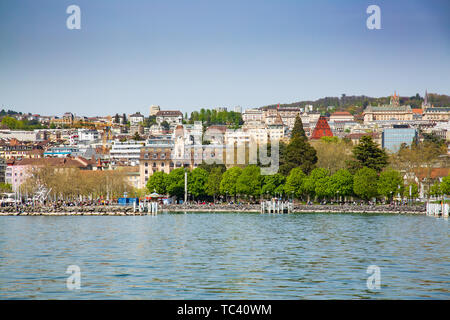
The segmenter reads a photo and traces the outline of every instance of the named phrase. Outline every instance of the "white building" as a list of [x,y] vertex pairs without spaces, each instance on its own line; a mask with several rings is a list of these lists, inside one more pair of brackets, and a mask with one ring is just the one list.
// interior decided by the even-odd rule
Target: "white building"
[[140,152],[141,148],[145,145],[145,141],[129,141],[121,142],[116,140],[112,141],[110,155],[111,160],[124,160],[133,164],[139,164]]
[[171,127],[182,123],[183,118],[183,114],[179,111],[165,110],[167,111],[158,111],[156,114],[156,121],[160,126],[164,121],[167,122]]
[[156,105],[152,105],[150,108],[150,116],[155,116],[160,110],[160,106]]
[[255,108],[253,109],[249,109],[245,110],[243,114],[242,113],[242,118],[245,123],[252,122],[263,122],[264,120],[264,115],[263,111]]
[[129,116],[130,125],[139,125],[140,123],[144,122],[144,116],[138,112],[137,113],[130,115]]
[[100,134],[97,130],[87,129],[78,129],[78,140],[81,141],[91,142],[100,139]]

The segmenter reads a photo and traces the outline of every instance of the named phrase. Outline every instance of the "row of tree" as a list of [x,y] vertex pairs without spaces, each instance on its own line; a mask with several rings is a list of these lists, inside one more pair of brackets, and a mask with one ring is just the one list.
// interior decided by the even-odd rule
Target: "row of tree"
[[205,126],[214,125],[228,125],[233,127],[237,127],[243,124],[242,116],[241,113],[232,111],[221,111],[206,109],[201,108],[200,112],[196,111],[192,112],[189,119],[189,123],[193,123],[195,121],[202,121]]
[[[189,195],[198,200],[214,198],[218,196],[237,197],[255,200],[261,197],[280,196],[301,199],[306,201],[317,200],[346,199],[353,197],[368,200],[375,198],[381,198],[390,201],[397,196],[414,199],[418,197],[418,187],[416,183],[405,184],[401,173],[393,169],[386,169],[379,173],[374,169],[366,167],[358,169],[353,175],[349,169],[341,169],[332,174],[327,168],[315,168],[309,174],[305,174],[301,167],[293,168],[287,177],[279,173],[272,175],[261,175],[259,166],[250,165],[243,168],[235,167],[225,170],[223,166],[211,165],[197,168],[191,171],[187,171],[187,188]],[[182,198],[184,193],[184,184],[185,168],[178,168],[169,173],[159,172],[154,173],[148,181],[146,188],[150,191]],[[446,177],[438,186],[437,194],[450,194],[450,178]]]
[[44,188],[49,191],[49,198],[58,200],[79,200],[80,198],[89,199],[107,198],[111,199],[121,197],[127,192],[131,195],[134,189],[127,183],[125,173],[119,170],[109,170],[101,171],[81,170],[77,168],[71,168],[61,169],[49,166],[43,167],[35,167],[30,170],[28,179],[21,185],[20,192],[23,194],[33,195],[41,189]]

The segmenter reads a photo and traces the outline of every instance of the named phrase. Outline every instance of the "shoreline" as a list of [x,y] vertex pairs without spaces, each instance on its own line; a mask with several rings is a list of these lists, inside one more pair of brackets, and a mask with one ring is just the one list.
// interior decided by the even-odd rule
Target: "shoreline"
[[[133,216],[152,215],[151,213],[143,212],[133,212],[133,207],[115,206],[84,206],[80,207],[74,206],[65,206],[63,207],[27,207],[17,210],[13,207],[4,207],[0,208],[0,216]],[[424,205],[410,206],[401,206],[393,207],[386,205],[358,205],[354,206],[344,205],[295,205],[291,214],[310,214],[319,213],[342,214],[398,214],[421,215],[426,215],[426,208]],[[203,205],[164,205],[158,210],[158,214],[166,213],[242,213],[261,214],[260,205],[217,205],[213,206]],[[275,215],[283,213],[263,213]]]

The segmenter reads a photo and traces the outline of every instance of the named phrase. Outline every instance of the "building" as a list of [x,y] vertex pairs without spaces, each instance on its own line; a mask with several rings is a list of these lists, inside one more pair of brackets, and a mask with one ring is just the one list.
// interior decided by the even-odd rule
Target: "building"
[[400,148],[402,144],[410,145],[417,136],[417,130],[413,128],[410,128],[406,126],[395,126],[392,128],[387,128],[383,130],[382,137],[382,147],[389,151],[393,153],[397,152]]
[[435,121],[449,121],[450,119],[450,107],[431,107],[429,108],[425,108],[423,112],[423,118],[424,120]]
[[354,133],[351,133],[344,136],[344,138],[349,140],[351,141],[353,145],[355,145],[359,144],[360,140],[363,136],[370,136],[374,142],[378,144],[379,145],[381,145],[382,141],[381,140],[381,134],[380,134],[376,132],[369,132],[371,133],[365,132],[358,132]]
[[7,166],[6,171],[6,177],[11,183],[13,191],[18,191],[21,184],[25,182],[30,175],[32,169],[42,167],[50,167],[61,170],[79,169],[84,170],[92,170],[94,163],[91,161],[84,158],[78,157],[74,158],[70,157],[68,158],[51,158],[25,159],[14,161]]
[[160,106],[154,105],[153,104],[150,108],[150,112],[149,115],[152,116],[156,116],[156,115],[160,110]]
[[33,142],[39,140],[38,138],[39,134],[39,131],[10,130],[8,129],[6,130],[0,130],[0,139],[15,139],[21,141],[31,141]]
[[0,157],[4,158],[5,160],[12,159],[35,158],[39,158],[43,157],[44,152],[44,148],[45,142],[32,143],[28,142],[22,142],[15,139],[8,140],[0,140]]
[[[174,145],[172,141],[154,141],[156,143],[148,144],[140,150],[139,161],[139,175],[140,179],[139,181],[138,188],[142,188],[146,185],[149,178],[153,173],[159,171],[169,173],[175,168],[175,165],[171,158],[172,153]],[[177,166],[181,168],[181,164]]]
[[89,129],[78,129],[78,140],[81,141],[88,141],[90,142],[95,141],[100,139],[100,135],[98,131],[97,130]]
[[246,109],[242,115],[242,120],[243,118],[244,123],[255,122],[263,122],[264,120],[264,115],[263,111],[255,108],[251,109]]
[[7,168],[6,162],[4,158],[0,158],[0,183],[4,183],[6,178],[6,166]]
[[375,106],[367,106],[363,113],[364,119],[364,123],[376,121],[393,120],[413,120],[413,111],[409,105],[399,105],[399,96],[395,94],[391,96],[391,100],[389,105]]
[[182,124],[183,118],[183,114],[179,111],[175,111],[168,110],[164,111],[158,111],[156,114],[156,121],[158,125],[160,125],[164,122],[166,122],[172,127],[173,127],[177,125]]
[[311,135],[311,139],[321,139],[319,138],[326,136],[330,137],[334,136],[329,125],[325,117],[324,116],[320,116],[313,131]]
[[129,116],[130,125],[138,125],[144,122],[144,116],[138,112],[130,115]]
[[330,122],[353,122],[355,117],[348,112],[346,111],[338,111],[331,114],[330,118]]
[[123,142],[115,140],[111,142],[110,156],[111,160],[116,160],[131,163],[129,164],[137,165],[139,162],[141,152],[141,148],[145,145],[145,141],[127,141]]

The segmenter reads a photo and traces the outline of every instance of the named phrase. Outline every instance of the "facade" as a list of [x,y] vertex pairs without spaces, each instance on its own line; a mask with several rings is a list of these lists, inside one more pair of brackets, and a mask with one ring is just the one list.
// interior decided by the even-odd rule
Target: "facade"
[[30,141],[34,142],[38,140],[39,135],[39,131],[30,131],[12,130],[6,129],[8,130],[0,130],[0,139],[16,139],[22,141]]
[[144,116],[138,112],[137,113],[130,115],[129,116],[130,125],[138,125],[144,122]]
[[100,139],[100,134],[97,130],[79,129],[78,130],[78,140],[81,141],[94,141]]
[[172,143],[156,143],[152,145],[147,145],[140,150],[139,163],[139,174],[140,178],[138,188],[144,188],[149,178],[154,172],[161,171],[166,173],[170,173],[175,167],[175,165],[171,158],[172,151],[174,147]]
[[242,113],[242,118],[244,122],[244,123],[253,122],[263,122],[264,120],[264,112],[260,110],[255,108],[253,109],[249,109],[245,110],[243,114]]
[[450,108],[446,107],[433,107],[429,108],[425,108],[423,112],[423,118],[424,120],[435,121],[449,121],[450,119]]
[[330,122],[353,122],[355,117],[348,112],[344,111],[340,111],[338,112],[334,112],[330,117]]
[[182,123],[183,118],[183,114],[179,111],[171,111],[165,110],[167,111],[158,111],[156,114],[156,123],[160,125],[165,121],[172,127]]
[[417,136],[417,130],[413,128],[403,127],[396,127],[392,128],[387,128],[383,130],[382,137],[382,147],[389,151],[393,153],[397,152],[402,144],[410,145]]
[[160,106],[155,105],[151,105],[153,106],[150,106],[150,111],[149,115],[151,116],[155,116],[160,110]]
[[413,111],[409,105],[399,105],[399,96],[395,94],[391,97],[391,101],[389,105],[375,106],[367,106],[363,113],[364,119],[364,123],[376,121],[393,120],[400,120],[413,121]]
[[27,143],[21,142],[15,139],[7,140],[0,141],[0,157],[6,160],[11,159],[35,158],[39,158],[43,157],[44,151],[43,145],[40,143]]
[[131,162],[137,164],[139,163],[140,156],[141,152],[141,148],[144,146],[145,142],[143,141],[127,141],[123,142],[117,141],[113,141],[111,145],[110,156],[111,160],[115,160]]

